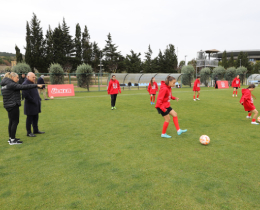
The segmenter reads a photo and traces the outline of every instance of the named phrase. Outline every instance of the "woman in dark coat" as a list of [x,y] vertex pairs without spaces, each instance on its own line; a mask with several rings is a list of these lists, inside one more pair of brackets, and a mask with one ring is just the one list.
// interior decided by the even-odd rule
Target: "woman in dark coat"
[[8,72],[7,74],[6,72],[4,79],[2,80],[0,85],[2,86],[1,90],[2,90],[3,99],[4,107],[7,111],[8,112],[9,122],[8,130],[9,134],[9,139],[8,141],[10,145],[20,144],[23,142],[19,139],[15,138],[17,127],[19,123],[19,114],[20,116],[19,108],[21,105],[21,101],[20,90],[30,89],[40,87],[42,87],[42,85],[33,84],[27,85],[22,85],[18,84],[19,78],[17,74],[13,72]]

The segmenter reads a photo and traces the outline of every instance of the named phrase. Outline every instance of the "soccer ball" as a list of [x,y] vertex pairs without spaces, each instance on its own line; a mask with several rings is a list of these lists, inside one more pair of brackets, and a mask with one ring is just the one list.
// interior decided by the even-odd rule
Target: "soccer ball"
[[200,143],[204,145],[206,145],[210,143],[210,138],[206,135],[202,135],[200,138]]
[[54,97],[52,96],[49,98],[54,99]]
[[257,119],[258,122],[260,122],[260,115]]

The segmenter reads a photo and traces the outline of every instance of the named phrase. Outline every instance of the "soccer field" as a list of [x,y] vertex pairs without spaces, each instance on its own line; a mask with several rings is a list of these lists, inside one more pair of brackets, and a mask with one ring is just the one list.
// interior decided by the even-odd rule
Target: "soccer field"
[[[117,110],[110,111],[110,96],[105,92],[76,93],[76,97],[66,98],[57,98],[47,101],[42,100],[42,112],[39,119],[39,130],[47,132],[34,138],[26,137],[25,120],[27,116],[23,116],[23,104],[20,110],[20,123],[18,127],[17,136],[25,143],[11,146],[7,143],[8,137],[7,129],[8,121],[7,113],[0,102],[1,129],[0,154],[0,210],[20,209],[155,209],[260,209],[260,183],[259,150],[260,146],[259,133],[260,125],[251,125],[250,119],[246,119],[247,114],[239,102],[242,89],[238,89],[238,98],[232,98],[232,89],[218,90],[211,88],[201,88],[200,101],[193,102],[193,93],[191,87],[182,89],[173,89],[172,94],[181,99],[177,101],[171,101],[171,106],[178,114],[180,129],[189,129],[178,137],[172,118],[166,134],[173,136],[170,140],[160,137],[164,120],[151,103],[148,91],[124,91],[118,95],[116,106]],[[253,92],[257,99],[253,102],[260,111],[260,88],[257,87]],[[210,144],[206,146],[200,144],[199,137],[204,134],[211,138]]]

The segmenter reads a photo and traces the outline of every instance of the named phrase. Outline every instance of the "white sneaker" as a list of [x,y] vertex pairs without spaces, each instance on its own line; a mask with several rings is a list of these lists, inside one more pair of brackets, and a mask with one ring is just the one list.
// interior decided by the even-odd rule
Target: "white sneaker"
[[236,96],[237,98],[237,95]]
[[200,100],[198,97],[197,100]]
[[234,94],[231,96],[234,97]]
[[246,118],[251,118],[251,116],[246,116]]
[[196,99],[192,99],[195,101],[196,101]]
[[251,122],[251,124],[259,125],[259,123],[255,122]]

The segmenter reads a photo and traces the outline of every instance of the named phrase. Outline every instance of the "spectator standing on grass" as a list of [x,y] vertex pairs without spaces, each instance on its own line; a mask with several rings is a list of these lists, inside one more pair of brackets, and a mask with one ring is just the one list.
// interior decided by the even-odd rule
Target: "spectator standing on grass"
[[[193,100],[196,101],[197,100],[201,100],[199,99],[200,91],[200,76],[197,76],[197,78],[194,83],[193,89],[194,93]],[[196,91],[197,93],[197,99],[196,96]]]
[[2,89],[1,87],[3,98],[4,108],[7,110],[9,119],[8,131],[9,135],[9,139],[8,141],[10,145],[21,144],[22,144],[22,140],[21,142],[20,139],[16,138],[16,135],[17,127],[19,123],[19,119],[20,113],[19,108],[21,105],[21,101],[20,90],[27,90],[32,89],[36,90],[37,86],[41,88],[41,85],[34,84],[22,85],[16,83],[20,80],[17,74],[13,72],[9,72],[5,74],[4,78],[1,83]]
[[[21,84],[25,81],[26,77],[25,79],[26,75],[24,73],[20,76],[22,77],[19,79],[19,84]],[[22,94],[21,95],[23,101],[24,99],[24,98]]]
[[45,84],[44,79],[44,75],[42,75],[38,78],[37,83],[38,84],[43,84],[42,88],[39,88],[38,91],[40,96],[41,93],[42,91],[45,100],[48,100],[50,99],[47,99],[46,94]]
[[112,77],[109,83],[107,91],[109,95],[110,93],[111,97],[111,110],[117,109],[116,108],[115,106],[118,92],[122,93],[121,92],[121,90],[120,85],[118,81],[117,79],[116,81],[116,76],[114,75],[112,75]]
[[[39,131],[38,127],[39,113],[41,113],[41,99],[37,90],[35,89],[32,89],[28,90],[23,90],[23,94],[25,99],[24,106],[24,114],[27,115],[26,124],[27,136],[32,137],[36,137],[35,133],[36,134],[42,134],[46,132],[43,132]],[[35,82],[35,74],[31,72],[30,71],[27,75],[27,78],[23,84],[23,85],[34,84]],[[31,129],[31,124],[33,127],[34,132],[32,134]],[[42,85],[39,86],[42,87]]]
[[218,82],[218,77],[216,75],[215,80],[215,89],[218,89],[217,80]]

